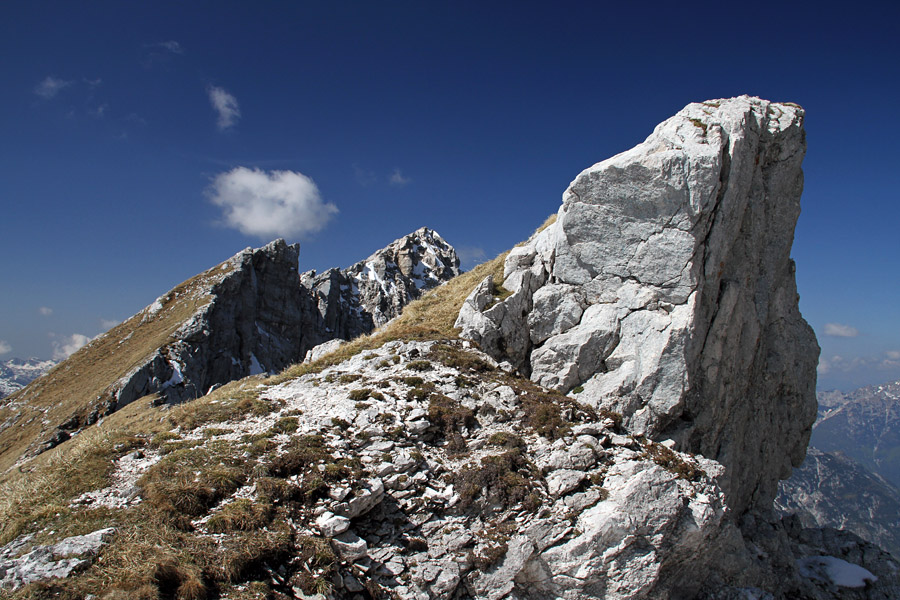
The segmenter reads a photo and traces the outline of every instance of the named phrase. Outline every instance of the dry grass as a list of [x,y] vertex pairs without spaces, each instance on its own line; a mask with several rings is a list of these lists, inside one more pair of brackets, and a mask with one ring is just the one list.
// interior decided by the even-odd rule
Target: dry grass
[[158,414],[150,405],[150,398],[138,401],[106,419],[103,425],[91,428],[64,445],[42,454],[28,464],[28,470],[15,469],[5,474],[0,485],[0,544],[6,543],[24,531],[36,531],[49,523],[53,523],[52,529],[63,537],[62,533],[73,531],[69,519],[83,520],[81,530],[65,535],[75,535],[91,531],[88,521],[83,514],[76,516],[69,504],[70,500],[87,491],[105,487],[108,483],[113,460],[137,447],[147,444],[150,438],[164,427],[159,421]]
[[[4,407],[0,409],[0,423],[18,413],[22,413],[17,424],[0,433],[0,474],[10,468],[25,452],[50,435],[57,425],[76,415],[84,419],[93,407],[109,399],[109,388],[126,374],[143,364],[160,348],[174,341],[173,335],[182,324],[201,308],[210,302],[212,296],[202,293],[212,282],[226,273],[221,264],[179,285],[162,297],[163,307],[156,315],[143,321],[147,315],[143,311],[89,343],[35,382],[4,400]],[[8,406],[12,401],[22,405],[13,410]],[[44,417],[49,424],[42,425]]]
[[260,376],[252,376],[231,382],[196,400],[177,406],[171,410],[169,418],[171,423],[185,430],[191,430],[206,424],[234,421],[245,415],[266,415],[280,407],[276,402],[258,399],[262,380]]

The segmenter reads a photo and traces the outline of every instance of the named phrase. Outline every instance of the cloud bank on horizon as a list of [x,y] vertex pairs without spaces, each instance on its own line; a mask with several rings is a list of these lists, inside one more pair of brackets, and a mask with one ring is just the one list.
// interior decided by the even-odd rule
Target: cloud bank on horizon
[[222,210],[223,224],[244,234],[267,240],[276,237],[302,237],[321,231],[339,210],[334,204],[323,201],[318,188],[314,181],[302,173],[288,170],[280,171],[266,171],[244,167],[237,167],[215,177],[208,191],[210,201]]

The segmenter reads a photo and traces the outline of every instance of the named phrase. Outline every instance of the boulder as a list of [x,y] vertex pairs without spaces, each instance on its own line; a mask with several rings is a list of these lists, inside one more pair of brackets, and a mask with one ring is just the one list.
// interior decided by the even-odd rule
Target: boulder
[[582,171],[565,192],[556,221],[507,257],[504,286],[516,292],[507,299],[486,309],[467,299],[456,325],[497,360],[505,360],[536,382],[566,392],[580,385],[579,401],[620,412],[632,433],[674,440],[678,449],[718,459],[726,468],[723,484],[735,515],[754,507],[770,507],[780,479],[802,461],[815,415],[814,387],[818,350],[814,334],[799,312],[791,247],[803,183],[801,163],[806,147],[802,108],[745,96],[692,104],[657,127],[643,144]]

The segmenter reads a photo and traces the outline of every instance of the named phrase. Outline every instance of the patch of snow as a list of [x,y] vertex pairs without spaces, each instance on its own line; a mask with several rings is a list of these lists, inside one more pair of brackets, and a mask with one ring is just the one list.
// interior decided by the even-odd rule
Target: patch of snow
[[146,309],[149,317],[155,316],[157,314],[163,309],[163,305],[161,299],[162,298],[158,298]]
[[879,579],[867,569],[832,556],[810,556],[797,561],[798,567],[802,576],[818,581],[827,581],[841,587],[856,588],[865,587],[867,581],[874,582]]
[[170,365],[173,369],[173,372],[169,380],[164,383],[161,387],[162,391],[168,388],[179,384],[184,381],[183,375],[181,369],[184,367],[176,360],[170,361]]
[[262,374],[266,372],[259,362],[255,354],[251,353],[250,375],[257,375]]

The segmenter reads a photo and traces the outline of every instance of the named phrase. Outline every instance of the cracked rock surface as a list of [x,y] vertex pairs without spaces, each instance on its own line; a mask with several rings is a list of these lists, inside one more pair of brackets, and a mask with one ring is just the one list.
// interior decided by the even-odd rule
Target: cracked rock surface
[[801,164],[806,148],[802,108],[744,96],[692,104],[658,126],[643,144],[582,171],[565,192],[556,222],[510,253],[506,261],[503,285],[512,295],[491,305],[488,281],[466,301],[456,325],[497,360],[506,360],[538,384],[565,391],[581,386],[580,400],[623,413],[629,430],[660,440],[672,439],[679,448],[720,461],[726,468],[723,484],[734,513],[771,505],[779,480],[803,459],[815,413],[814,385],[818,351],[814,334],[799,312],[791,249],[803,183]]

